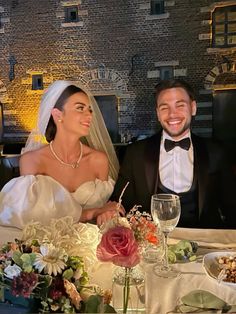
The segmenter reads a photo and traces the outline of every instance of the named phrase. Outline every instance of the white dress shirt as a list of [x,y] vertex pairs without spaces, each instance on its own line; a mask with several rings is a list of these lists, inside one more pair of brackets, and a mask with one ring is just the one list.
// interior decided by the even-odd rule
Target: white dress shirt
[[[193,180],[193,170],[194,158],[192,140],[191,143],[189,151],[183,149],[178,146],[174,147],[171,151],[167,152],[164,147],[164,143],[165,139],[174,140],[163,130],[162,137],[160,147],[159,174],[161,183],[167,188],[177,193],[184,192],[190,190]],[[181,140],[187,137],[191,138],[190,132],[187,134],[178,140]]]

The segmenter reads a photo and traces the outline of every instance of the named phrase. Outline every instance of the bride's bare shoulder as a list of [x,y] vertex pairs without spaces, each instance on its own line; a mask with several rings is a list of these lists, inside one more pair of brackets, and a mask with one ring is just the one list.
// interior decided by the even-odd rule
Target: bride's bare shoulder
[[84,156],[88,158],[90,162],[91,161],[97,163],[108,164],[108,158],[105,152],[100,151],[92,148],[85,145],[84,148]]
[[102,180],[107,180],[109,169],[109,162],[106,153],[96,150],[87,146],[84,149],[84,155],[87,159],[87,162],[91,171],[93,168],[93,170],[96,175],[96,177]]
[[20,174],[23,175],[31,174],[35,175],[41,173],[40,168],[47,155],[48,151],[48,145],[33,151],[26,152],[21,155],[19,163],[20,169]]

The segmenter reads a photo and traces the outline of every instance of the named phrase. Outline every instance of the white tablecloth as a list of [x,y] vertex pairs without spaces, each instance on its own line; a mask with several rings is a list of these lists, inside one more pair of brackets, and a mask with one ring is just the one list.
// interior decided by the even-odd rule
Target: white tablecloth
[[236,289],[222,284],[218,284],[215,280],[208,277],[204,271],[200,260],[197,262],[187,263],[175,265],[176,269],[180,270],[181,274],[179,277],[172,279],[161,278],[153,275],[152,268],[150,265],[146,267],[146,313],[151,314],[158,313],[162,314],[169,313],[175,313],[174,309],[176,305],[181,303],[179,299],[191,291],[200,289],[208,291],[214,294],[230,304],[236,304]]
[[[219,251],[220,249],[227,250],[227,245],[231,247],[235,246],[235,252],[236,250],[236,230],[213,230],[193,229],[177,228],[171,235],[179,240],[184,239],[197,241],[202,247],[199,248],[197,261],[188,263],[176,264],[173,266],[182,272],[178,278],[170,279],[162,278],[158,277],[153,274],[153,264],[142,264],[145,271],[146,309],[146,314],[167,314],[174,313],[173,310],[183,296],[191,291],[200,289],[209,291],[230,304],[236,304],[236,289],[222,284],[218,284],[215,280],[210,278],[206,275],[202,265],[202,258],[206,253],[214,251]],[[98,265],[96,271],[93,275],[93,280],[95,281],[105,288],[111,288],[112,284],[111,275],[114,268],[110,263]],[[171,243],[175,241],[175,239],[171,239]]]
[[[200,289],[209,291],[230,304],[236,304],[236,289],[218,283],[206,275],[202,266],[202,256],[208,252],[223,250],[228,250],[228,246],[232,251],[236,251],[236,230],[217,230],[197,229],[177,228],[171,234],[172,238],[169,242],[175,242],[183,239],[196,241],[200,246],[198,252],[198,258],[195,262],[173,265],[182,272],[181,276],[173,279],[167,279],[158,277],[153,274],[153,264],[142,264],[145,271],[145,290],[146,314],[170,314],[182,297],[192,290]],[[97,263],[94,268],[94,272],[89,274],[91,281],[98,284],[105,289],[112,289],[112,274],[114,270],[114,266],[109,263]],[[0,242],[3,243],[7,240],[13,240],[15,237],[20,238],[20,232],[16,230],[14,232],[9,228],[1,227]]]
[[198,242],[199,246],[213,248],[235,248],[236,250],[236,230],[211,229],[200,229],[180,228],[176,228],[170,235],[172,239],[178,240],[185,239],[189,240],[196,241]]

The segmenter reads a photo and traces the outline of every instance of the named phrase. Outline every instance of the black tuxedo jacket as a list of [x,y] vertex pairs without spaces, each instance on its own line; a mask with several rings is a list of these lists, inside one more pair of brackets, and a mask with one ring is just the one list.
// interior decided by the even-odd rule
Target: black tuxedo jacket
[[[221,150],[218,145],[209,140],[203,139],[193,134],[191,135],[194,151],[194,172],[197,176],[198,192],[199,223],[198,227],[225,228],[236,228],[236,189],[235,185],[227,168],[227,164]],[[161,132],[151,137],[137,142],[128,146],[111,199],[118,201],[121,192],[127,182],[130,182],[122,198],[122,203],[127,212],[135,205],[142,205],[142,211],[150,212],[151,195],[156,193],[159,181],[159,160]]]

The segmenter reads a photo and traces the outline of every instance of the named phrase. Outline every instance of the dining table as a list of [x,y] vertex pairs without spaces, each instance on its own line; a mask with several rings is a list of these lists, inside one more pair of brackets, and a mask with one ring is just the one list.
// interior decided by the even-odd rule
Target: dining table
[[[178,262],[171,265],[181,273],[177,278],[163,278],[155,274],[153,270],[155,262],[146,262],[145,259],[141,259],[140,267],[143,271],[145,280],[142,286],[142,306],[129,314],[166,314],[177,313],[176,306],[181,303],[181,298],[192,291],[198,290],[202,290],[210,292],[231,305],[236,305],[236,284],[232,286],[228,286],[223,281],[219,282],[206,274],[203,265],[203,258],[205,254],[212,252],[231,252],[236,255],[236,230],[209,229],[177,228],[170,233],[169,244],[175,244],[182,240],[195,241],[198,245],[198,249],[196,253],[196,258],[194,261]],[[113,274],[117,268],[111,263],[105,263],[97,261],[89,271],[90,283],[98,284],[101,288],[110,290],[114,287],[113,278]],[[20,238],[21,230],[10,230],[11,228],[2,227],[1,243],[4,243],[15,238]],[[0,308],[0,313],[14,313],[12,312],[6,312],[6,309],[3,310],[4,304]],[[202,313],[211,313],[213,312],[202,311]],[[213,313],[222,313],[220,311]]]
[[[143,260],[140,264],[145,276],[144,288],[145,294],[145,304],[142,308],[132,312],[138,314],[158,314],[156,313],[165,314],[177,313],[176,306],[181,303],[181,298],[192,291],[198,290],[202,290],[210,292],[226,302],[230,305],[236,305],[236,286],[228,286],[223,281],[219,282],[206,274],[203,265],[203,258],[205,254],[212,252],[232,252],[236,252],[236,230],[210,229],[202,229],[176,228],[170,235],[169,244],[174,244],[181,240],[187,240],[197,242],[198,248],[195,261],[178,262],[171,265],[181,273],[175,278],[163,278],[154,274],[153,268],[156,263],[147,263]],[[92,277],[92,281],[97,283],[107,289],[112,289],[112,271],[114,271],[114,265],[107,263],[98,263]],[[202,313],[213,313],[204,310]],[[221,310],[213,312],[215,313],[221,313]]]

